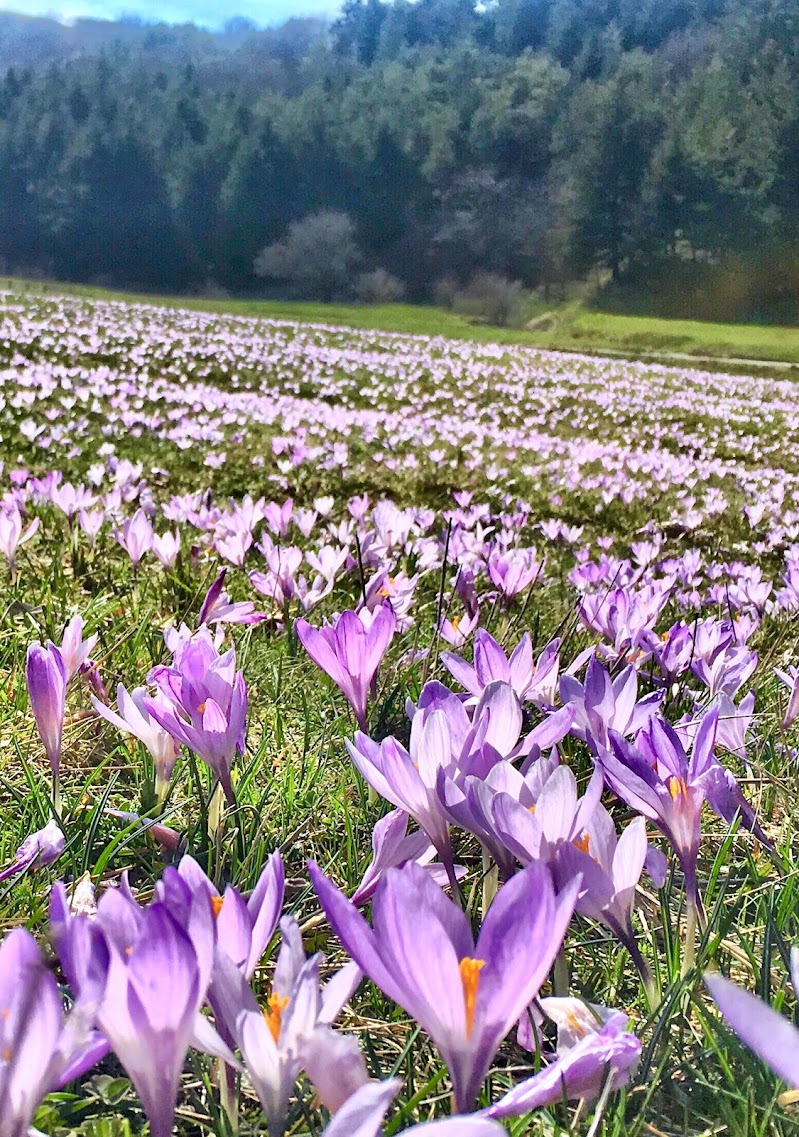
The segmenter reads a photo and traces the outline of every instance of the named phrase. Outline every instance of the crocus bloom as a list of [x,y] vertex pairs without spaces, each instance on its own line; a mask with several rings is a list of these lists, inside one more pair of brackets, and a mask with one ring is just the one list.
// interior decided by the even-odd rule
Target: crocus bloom
[[468,918],[414,862],[386,872],[374,896],[372,929],[352,903],[311,863],[309,867],[318,897],[337,936],[352,957],[379,988],[414,1017],[435,1042],[450,1072],[457,1111],[466,1112],[473,1104],[501,1042],[539,990],[562,943],[574,906],[575,888],[556,898],[549,871],[541,864],[532,864],[503,886],[487,914],[475,944]]
[[[606,1012],[604,1008],[596,1008],[600,1013],[597,1020],[579,1000],[567,999],[542,1000],[543,1009],[558,1025],[558,1059],[530,1078],[518,1084],[485,1112],[488,1117],[501,1118],[517,1116],[568,1099],[593,1099],[599,1096],[609,1079],[612,1089],[620,1088],[629,1082],[641,1054],[641,1042],[627,1030],[628,1017],[620,1012]],[[574,1004],[556,1009],[555,1004]]]
[[236,801],[231,778],[231,769],[236,753],[244,751],[247,705],[247,690],[243,674],[236,670],[235,648],[220,655],[207,628],[203,626],[189,641],[179,641],[172,666],[155,668],[149,676],[172,704],[151,698],[144,699],[144,706],[149,715],[178,742],[185,745],[204,760],[219,780],[230,804]]
[[691,671],[709,688],[709,697],[713,700],[721,691],[733,699],[755,671],[758,660],[758,655],[745,646],[729,645],[716,653],[711,660],[695,659],[691,666]]
[[265,1011],[260,1007],[240,970],[224,954],[216,960],[214,984],[216,1012],[240,1048],[251,1080],[267,1118],[269,1134],[276,1137],[283,1133],[289,1099],[300,1071],[306,1069],[323,1103],[333,1111],[369,1079],[356,1039],[334,1033],[330,1025],[361,979],[361,972],[351,963],[336,974],[323,990],[320,986],[320,956],[306,959],[297,922],[287,917],[281,923],[283,941]]
[[586,595],[582,600],[578,614],[585,625],[603,636],[609,642],[610,648],[603,646],[600,650],[608,656],[617,658],[626,657],[631,662],[640,665],[651,656],[656,639],[652,629],[660,612],[669,599],[669,587],[637,591],[626,588],[618,588]]
[[[745,991],[721,975],[706,972],[703,980],[724,1017],[736,1035],[782,1079],[794,1090],[799,1089],[799,1030],[784,1017],[759,998]],[[791,956],[791,977],[795,992],[799,990],[799,951],[793,949]]]
[[570,704],[574,709],[574,722],[570,732],[576,737],[584,740],[590,736],[598,745],[607,744],[608,731],[613,730],[624,736],[637,734],[657,710],[663,698],[663,692],[656,692],[638,700],[638,673],[631,663],[613,679],[595,656],[589,660],[584,686],[571,674],[564,674],[560,681],[560,695],[564,704]]
[[0,882],[28,869],[43,867],[56,861],[65,849],[65,838],[56,821],[51,819],[45,827],[26,838],[17,850],[13,862],[0,872]]
[[628,950],[645,981],[649,982],[649,972],[638,946],[632,923],[632,917],[636,888],[645,866],[657,877],[656,883],[662,885],[665,875],[665,860],[659,852],[648,845],[645,818],[641,816],[635,818],[619,837],[612,819],[601,804],[596,804],[581,833],[573,840],[559,843],[552,858],[553,874],[557,885],[561,887],[579,876],[581,885],[576,905],[576,912],[605,924]]
[[474,665],[469,664],[454,652],[442,652],[440,658],[447,670],[469,693],[473,701],[479,698],[486,686],[493,681],[500,680],[510,684],[521,701],[529,700],[540,706],[553,706],[557,686],[559,659],[558,653],[559,641],[554,641],[544,648],[536,664],[533,658],[532,640],[527,632],[508,658],[496,639],[483,629],[475,634]]
[[716,743],[737,756],[743,763],[748,763],[746,748],[747,737],[754,717],[755,693],[751,691],[736,705],[723,691],[717,698],[719,716]]
[[[117,714],[93,695],[92,703],[97,713],[124,733],[131,734],[143,744],[153,759],[156,775],[157,792],[163,793],[168,785],[179,751],[179,744],[169,731],[160,726],[147,709],[146,702],[149,697],[145,687],[139,687],[128,693],[124,685],[119,684],[117,690]],[[164,695],[159,695],[150,700],[159,703],[168,711],[171,705]]]
[[96,633],[84,641],[83,636],[84,622],[81,616],[75,615],[67,625],[59,648],[65,669],[67,685],[69,684],[89,659],[92,651],[99,637]]
[[713,752],[717,729],[718,707],[705,714],[695,737],[689,758],[677,734],[666,721],[655,717],[648,728],[639,733],[633,747],[617,734],[611,734],[612,750],[599,749],[598,755],[606,780],[619,797],[654,823],[669,839],[683,869],[687,896],[690,904],[699,906],[696,876],[696,865],[699,847],[701,810],[704,800],[720,816],[730,823],[738,812],[744,826],[752,830],[762,843],[769,843],[732,775],[720,765]]
[[227,569],[222,569],[206,594],[199,616],[199,624],[223,623],[252,624],[268,619],[267,614],[255,612],[255,606],[253,602],[232,602],[228,593],[223,590]]
[[[543,788],[558,767],[558,752],[552,748],[568,733],[573,717],[572,708],[565,707],[551,715],[524,739],[522,746],[527,755],[521,771],[508,761],[495,762],[490,768],[464,774],[458,769],[455,774],[442,769],[437,773],[436,792],[442,809],[452,822],[474,834],[494,861],[503,879],[508,879],[516,869],[517,858],[525,864],[539,855],[542,835],[540,820],[534,821],[532,816]],[[531,826],[535,834],[534,851],[528,851],[528,841],[507,840],[509,829],[506,817],[508,811],[517,812],[523,834],[527,834]],[[542,758],[542,749],[552,749],[550,758]]]
[[139,509],[132,518],[125,519],[121,529],[115,529],[113,534],[115,539],[128,554],[134,566],[138,565],[145,554],[152,548],[154,533],[152,526],[143,509]]
[[[400,809],[395,809],[377,822],[374,828],[372,838],[373,858],[352,898],[352,902],[359,906],[366,904],[372,897],[385,870],[392,867],[400,867],[410,860],[426,868],[441,885],[446,881],[444,866],[430,864],[437,851],[423,831],[407,834],[409,815]],[[466,870],[455,867],[456,877],[463,874]]]
[[495,548],[488,557],[488,573],[491,580],[508,604],[522,591],[537,581],[544,567],[544,561],[537,560],[537,554],[535,548],[519,548],[508,551]]
[[241,971],[247,981],[251,978],[275,932],[280,915],[284,894],[285,876],[283,864],[279,851],[275,851],[269,857],[250,896],[246,901],[237,889],[229,884],[222,895],[191,856],[182,857],[177,870],[181,878],[193,892],[205,892],[216,919],[217,945]]
[[0,550],[7,558],[10,571],[13,575],[15,568],[16,554],[20,545],[26,542],[34,536],[38,529],[40,523],[38,518],[34,519],[23,533],[21,516],[18,509],[0,510]]
[[65,701],[67,677],[64,662],[59,649],[52,645],[43,648],[39,643],[33,643],[28,647],[26,667],[26,678],[31,709],[51,767],[58,797],[57,788],[59,777],[65,709]]
[[167,531],[162,537],[154,533],[152,543],[152,550],[157,560],[167,569],[174,567],[180,552],[181,544],[180,531],[173,532]]
[[98,992],[95,1021],[131,1079],[147,1116],[153,1137],[170,1137],[182,1069],[190,1044],[220,1056],[235,1066],[233,1055],[199,1011],[205,1000],[215,951],[215,921],[206,895],[185,888],[175,915],[159,900],[142,910],[124,889],[104,894],[94,918],[70,915],[63,887],[54,889],[51,898],[51,931],[62,966],[79,1000],[92,990]]
[[439,620],[439,633],[442,639],[453,647],[462,648],[479,623],[480,615],[479,609],[472,613],[467,613],[461,617],[456,615],[451,620],[443,616]]
[[[323,1131],[322,1137],[380,1137],[383,1118],[400,1087],[399,1079],[390,1079],[382,1082],[368,1082],[351,1095]],[[413,1126],[402,1131],[415,1137],[505,1137],[506,1132],[501,1126],[484,1115],[475,1115],[445,1118]]]
[[381,662],[395,631],[396,619],[391,604],[384,602],[373,614],[365,609],[358,613],[346,611],[332,624],[317,630],[303,619],[298,619],[295,624],[298,637],[311,658],[330,677],[343,693],[354,711],[359,728],[365,732],[367,728],[366,709],[370,690]]
[[35,1111],[44,1096],[80,1076],[109,1052],[108,1042],[91,1028],[91,1014],[78,1002],[65,1020],[58,986],[32,936],[25,929],[17,928],[7,934],[0,945],[0,1055],[0,1134],[4,1137],[27,1137]]

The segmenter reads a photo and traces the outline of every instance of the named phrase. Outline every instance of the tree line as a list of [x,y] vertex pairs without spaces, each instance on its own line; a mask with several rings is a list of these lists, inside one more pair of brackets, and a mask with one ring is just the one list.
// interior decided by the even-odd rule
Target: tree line
[[[799,0],[495,0],[486,6],[470,0],[348,0],[335,23],[299,19],[266,33],[240,23],[220,37],[190,29],[146,28],[83,52],[27,65],[22,50],[0,78],[0,265],[5,271],[151,289],[248,291],[269,289],[325,298],[357,292],[425,301],[468,286],[480,274],[554,291],[593,275],[619,297],[651,294],[662,309],[733,317],[796,318],[799,297]],[[292,248],[308,266],[316,249],[344,268],[320,281],[290,272]]]

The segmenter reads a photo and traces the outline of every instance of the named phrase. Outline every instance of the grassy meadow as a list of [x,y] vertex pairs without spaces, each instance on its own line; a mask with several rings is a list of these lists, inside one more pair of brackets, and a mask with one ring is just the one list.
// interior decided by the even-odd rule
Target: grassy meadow
[[368,305],[290,301],[171,297],[134,294],[83,285],[11,280],[6,283],[21,293],[83,296],[89,299],[135,302],[248,317],[308,322],[419,335],[533,346],[550,350],[608,352],[636,357],[657,356],[696,356],[736,365],[736,361],[799,364],[799,328],[774,325],[740,324],[620,314],[596,310],[580,301],[550,304],[536,299],[527,314],[530,327],[521,329],[491,327],[444,308],[406,304]]
[[[540,862],[577,910],[529,1005],[541,1028],[531,1050],[514,1028],[504,1031],[467,1113],[480,1113],[554,1061],[555,1028],[546,999],[569,998],[622,1012],[639,1047],[629,1069],[603,1058],[590,1090],[561,1079],[545,1105],[501,1120],[506,1134],[595,1137],[789,1137],[799,1131],[799,1104],[726,1024],[702,982],[707,970],[719,970],[792,1020],[798,1004],[789,979],[790,948],[798,943],[797,736],[790,709],[799,650],[799,400],[793,378],[601,356],[600,351],[680,353],[799,363],[799,331],[612,317],[575,308],[542,334],[475,327],[451,313],[405,306],[373,308],[148,298],[14,283],[0,295],[1,570],[5,579],[0,648],[0,865],[21,871],[0,876],[0,921],[6,934],[24,926],[37,937],[64,999],[79,997],[49,906],[54,882],[99,926],[113,905],[169,907],[156,883],[190,855],[216,887],[251,895],[276,849],[286,869],[282,913],[297,920],[305,953],[323,952],[325,980],[349,958],[308,877],[310,859],[350,898],[372,862],[374,828],[393,808],[404,808],[431,861],[451,846],[458,887],[442,882],[474,931],[528,865]],[[400,1080],[382,1131],[389,1135],[452,1116],[452,1073],[417,1016],[365,977],[334,1022],[371,1080]],[[34,1129],[60,1137],[157,1137],[120,1045],[35,1105]],[[150,748],[104,716],[137,688],[175,729],[212,733],[205,702],[184,705],[190,644],[209,672],[241,675],[246,686],[246,738],[232,728],[224,759],[177,738],[167,776]],[[245,1068],[233,1110],[221,1065],[188,1041],[172,1131],[184,1137],[268,1132],[238,1020],[227,1031]],[[363,713],[314,659],[304,622],[318,628],[354,611],[364,635],[385,615],[393,630],[363,688]],[[646,816],[648,858],[614,895],[590,892],[602,858],[587,804],[578,824],[569,795],[536,809],[556,770],[584,803],[602,774],[602,815],[615,837]],[[306,1065],[286,1058],[291,1090],[269,1132],[335,1136],[333,1111]],[[35,642],[77,664],[66,688],[56,763],[40,723],[59,720],[52,707],[36,716],[28,650]],[[286,929],[274,933],[248,980],[278,1048],[293,1005],[275,963]],[[626,782],[621,755],[661,781],[658,802],[701,819],[701,841],[690,849]],[[405,912],[409,975],[428,936],[423,902]],[[55,817],[64,848],[20,860],[17,850]],[[459,805],[490,791],[491,833]],[[510,965],[526,976],[543,932]],[[466,1047],[477,1020],[465,978]],[[408,780],[387,796],[380,786],[401,765]],[[86,656],[63,633],[80,616]],[[389,773],[365,777],[381,743]],[[439,976],[429,997],[442,1008],[449,996]],[[206,599],[224,568],[224,598]],[[229,801],[219,792],[220,769],[232,779]],[[120,954],[120,968],[138,952],[133,939]],[[479,1132],[453,1119],[450,1136]],[[621,941],[608,913],[623,909]]]

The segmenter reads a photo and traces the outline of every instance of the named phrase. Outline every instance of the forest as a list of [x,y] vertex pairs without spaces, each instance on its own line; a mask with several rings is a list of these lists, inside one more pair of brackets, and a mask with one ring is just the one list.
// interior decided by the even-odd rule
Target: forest
[[297,19],[265,31],[239,20],[217,35],[190,27],[90,24],[36,38],[35,27],[0,18],[0,272],[150,290],[338,298],[442,300],[484,274],[559,297],[576,281],[600,281],[608,304],[647,304],[664,314],[790,322],[799,318],[799,2],[793,0],[442,0],[348,0],[337,20]]

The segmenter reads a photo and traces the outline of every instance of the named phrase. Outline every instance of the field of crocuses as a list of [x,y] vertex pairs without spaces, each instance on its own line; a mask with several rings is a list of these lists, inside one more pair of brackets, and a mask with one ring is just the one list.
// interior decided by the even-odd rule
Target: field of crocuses
[[796,810],[799,769],[799,387],[793,382],[401,335],[5,292],[0,295],[0,570],[6,575],[0,642],[0,1136],[257,1135],[469,1137],[794,1134],[799,1120],[799,1032],[792,1024],[799,981]]

